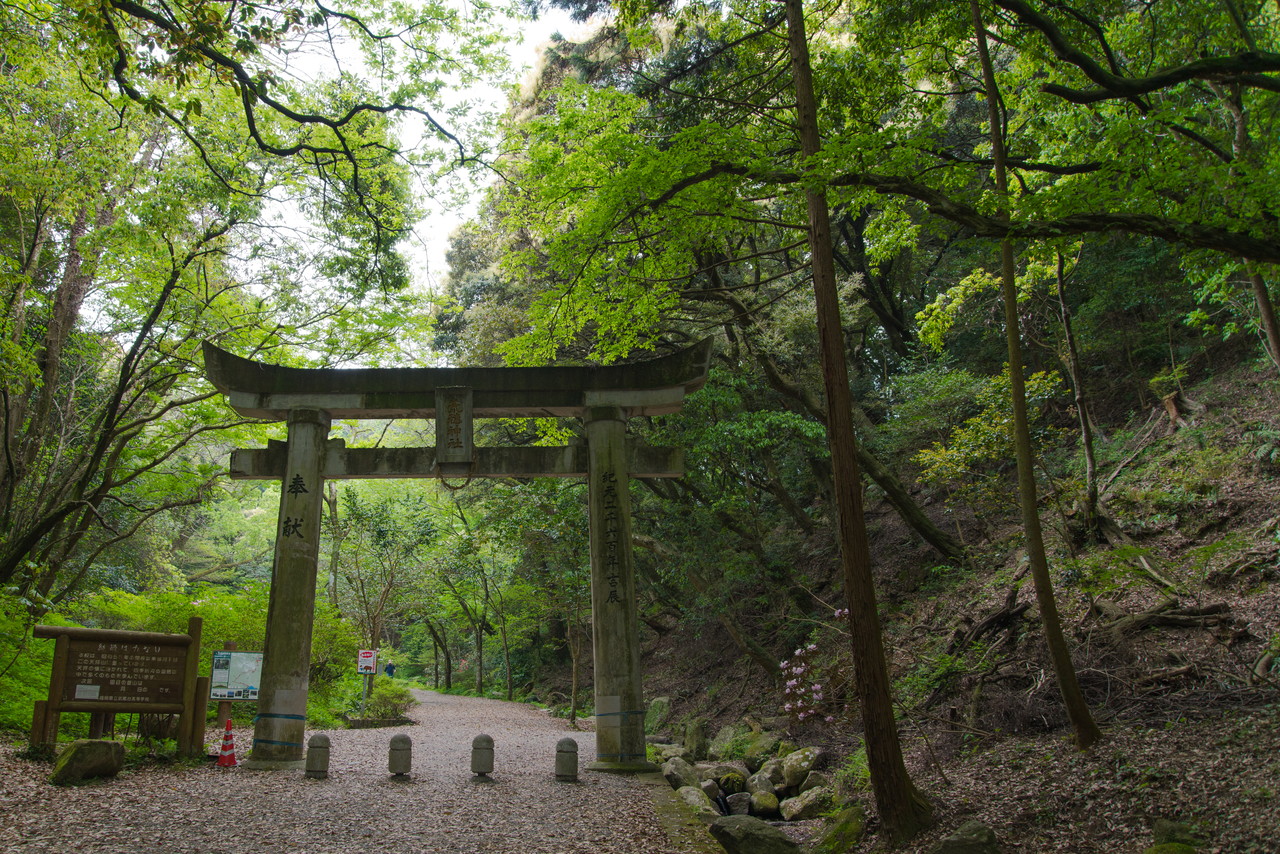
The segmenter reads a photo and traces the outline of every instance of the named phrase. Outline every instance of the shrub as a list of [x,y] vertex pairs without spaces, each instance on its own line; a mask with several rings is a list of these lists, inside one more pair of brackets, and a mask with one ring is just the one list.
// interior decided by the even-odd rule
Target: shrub
[[[32,626],[23,603],[7,590],[0,593],[0,730],[27,732],[31,725],[35,701],[47,699],[55,644],[53,640],[34,639],[31,634]],[[87,714],[62,714],[59,731],[66,737],[80,737],[87,733]],[[48,624],[66,625],[70,622],[50,614],[43,621]]]
[[370,718],[389,719],[402,717],[416,702],[407,686],[388,677],[380,675],[375,677],[373,689],[365,706],[365,715]]
[[856,796],[866,792],[870,789],[870,772],[865,745],[860,747],[846,759],[845,763],[835,772],[835,780],[838,792],[847,800],[852,801]]

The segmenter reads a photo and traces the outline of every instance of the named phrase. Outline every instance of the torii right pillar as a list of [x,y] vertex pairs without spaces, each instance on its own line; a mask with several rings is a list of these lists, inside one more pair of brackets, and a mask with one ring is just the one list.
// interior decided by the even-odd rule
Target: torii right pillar
[[646,758],[645,719],[631,527],[626,439],[627,412],[619,406],[589,406],[583,416],[588,448],[588,488],[597,759],[587,768],[600,771],[635,772],[656,770]]

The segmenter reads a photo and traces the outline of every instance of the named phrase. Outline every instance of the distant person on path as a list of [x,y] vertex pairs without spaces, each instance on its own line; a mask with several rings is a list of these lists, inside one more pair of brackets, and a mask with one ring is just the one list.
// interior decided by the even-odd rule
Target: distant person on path
[[385,666],[384,671],[387,677],[394,678],[396,666],[394,662],[388,662]]

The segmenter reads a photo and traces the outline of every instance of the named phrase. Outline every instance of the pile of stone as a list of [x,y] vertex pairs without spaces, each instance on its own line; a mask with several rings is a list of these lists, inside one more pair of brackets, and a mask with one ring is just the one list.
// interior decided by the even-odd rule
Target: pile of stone
[[[666,780],[699,815],[709,820],[722,815],[748,815],[767,820],[796,821],[818,817],[830,811],[837,802],[832,777],[819,770],[826,758],[823,749],[814,746],[795,749],[771,732],[739,726],[726,727],[708,744],[699,725],[693,724],[687,729],[685,744],[660,747],[664,761],[662,772]],[[741,758],[727,759],[728,754]]]

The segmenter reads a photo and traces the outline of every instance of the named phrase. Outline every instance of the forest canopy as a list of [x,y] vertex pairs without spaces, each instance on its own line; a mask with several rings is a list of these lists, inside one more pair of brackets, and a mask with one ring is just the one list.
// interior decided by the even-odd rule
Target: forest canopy
[[[1094,740],[1073,705],[1121,729],[1147,713],[1152,660],[1188,668],[1154,680],[1186,703],[1273,702],[1280,631],[1274,594],[1280,331],[1273,304],[1280,247],[1280,4],[1258,0],[1155,2],[622,2],[555,0],[548,5],[594,27],[578,40],[554,36],[522,81],[508,56],[513,3],[134,3],[60,6],[24,1],[0,7],[0,426],[0,657],[18,670],[0,672],[0,726],[25,729],[34,695],[6,685],[49,664],[28,642],[38,620],[175,632],[195,613],[246,650],[262,644],[280,488],[227,477],[228,452],[283,438],[283,427],[238,417],[207,381],[199,349],[205,340],[243,357],[294,367],[600,365],[644,360],[713,338],[710,377],[677,414],[631,419],[634,440],[686,451],[685,476],[630,483],[646,680],[671,698],[679,720],[786,718],[793,734],[863,752],[885,839],[906,840],[928,823],[931,807],[897,759],[865,746],[879,702],[890,731],[931,733],[952,756],[1002,735],[1070,728],[1082,748]],[[583,483],[511,478],[441,484],[393,480],[325,485],[311,719],[331,725],[354,698],[347,659],[358,648],[381,648],[402,674],[446,689],[541,699],[572,718],[590,713],[591,583]],[[481,201],[449,238],[448,275],[436,292],[419,286],[406,245],[425,212],[464,187]],[[477,420],[477,445],[564,445],[584,441],[577,419]],[[432,422],[336,421],[330,435],[352,448],[432,446]],[[1249,616],[1207,645],[1139,646],[1151,627],[1210,630],[1209,599]],[[506,87],[506,112],[490,115],[467,90],[480,82]],[[866,540],[866,559],[850,571],[851,534]],[[882,667],[879,700],[858,677]],[[899,814],[882,782],[900,775]],[[809,688],[786,675],[802,659]],[[880,664],[857,657],[883,644]]]

